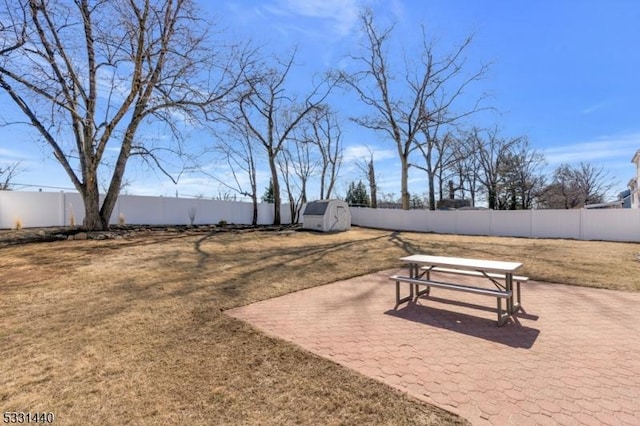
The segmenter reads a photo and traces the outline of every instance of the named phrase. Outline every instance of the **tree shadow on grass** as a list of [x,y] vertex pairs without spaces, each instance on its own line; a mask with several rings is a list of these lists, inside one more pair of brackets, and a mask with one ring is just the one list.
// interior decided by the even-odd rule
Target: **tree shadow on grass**
[[[249,244],[237,243],[237,247],[230,247],[228,253],[210,253],[205,245],[209,241],[216,241],[217,232],[209,232],[196,238],[193,242],[192,258],[181,261],[178,267],[185,268],[185,278],[178,286],[172,285],[175,279],[166,282],[162,279],[143,283],[124,283],[109,288],[114,297],[125,294],[127,300],[145,299],[143,300],[182,298],[197,294],[201,303],[215,303],[219,309],[227,309],[314,286],[305,276],[305,270],[316,270],[326,264],[329,265],[334,261],[325,259],[334,253],[348,253],[359,245],[385,239],[388,235],[378,236],[361,240],[337,242],[322,240],[323,234],[317,234],[320,238],[315,245],[288,247],[277,246],[267,250],[253,247]],[[279,290],[264,290],[263,286],[282,285],[276,281],[278,275],[299,276],[296,281],[286,285]],[[145,264],[151,267],[165,264],[168,258],[175,257],[167,253],[162,253],[145,259]],[[216,277],[217,271],[222,264],[228,267],[230,272],[228,278]],[[230,241],[232,246],[237,242]],[[339,279],[352,278],[346,276]]]
[[[455,311],[442,309],[432,306],[423,305],[415,302],[411,302],[402,308],[389,310],[384,314],[399,318],[483,339],[511,347],[529,349],[533,346],[541,330],[528,327],[521,323],[520,318],[537,320],[536,316],[520,312],[502,327],[496,326],[496,319],[492,320]],[[494,310],[482,306],[459,302],[454,302],[443,299],[429,297],[429,301],[454,305],[495,312]]]
[[[245,274],[249,274],[258,273],[273,266],[271,261],[275,256],[282,257],[285,263],[296,263],[301,271],[306,266],[312,266],[319,261],[323,260],[330,254],[336,251],[342,250],[378,240],[382,240],[388,236],[385,235],[359,240],[337,242],[319,243],[312,246],[300,247],[301,246],[289,247],[277,247],[272,250],[264,251],[261,255],[251,256],[246,256],[245,260],[242,259],[242,252],[236,251],[233,253],[234,259],[234,267],[242,268],[246,270]],[[206,251],[203,247],[204,243],[211,239],[214,234],[210,234],[197,239],[194,243],[194,248],[199,257],[198,266],[203,268],[211,259],[211,254]],[[317,234],[321,237],[325,234]]]
[[412,243],[405,240],[401,237],[401,233],[399,231],[395,231],[390,234],[389,241],[398,247],[407,254],[411,255],[419,253],[426,254],[432,254],[428,250],[424,250]]

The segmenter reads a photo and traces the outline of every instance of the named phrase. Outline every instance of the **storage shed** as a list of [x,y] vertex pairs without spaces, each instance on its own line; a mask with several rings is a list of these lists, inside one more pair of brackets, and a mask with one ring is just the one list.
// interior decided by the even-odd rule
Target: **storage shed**
[[303,213],[303,229],[310,229],[324,232],[341,231],[349,230],[351,225],[351,217],[348,204],[340,200],[330,199],[332,200],[324,200],[308,202]]

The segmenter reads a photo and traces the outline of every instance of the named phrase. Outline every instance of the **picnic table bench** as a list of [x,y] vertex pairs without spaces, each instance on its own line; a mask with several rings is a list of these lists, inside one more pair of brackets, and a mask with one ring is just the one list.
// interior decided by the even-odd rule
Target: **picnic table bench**
[[[409,266],[409,276],[393,275],[389,278],[396,282],[396,307],[405,302],[413,301],[419,297],[430,294],[431,287],[495,297],[497,301],[498,326],[502,326],[514,314],[521,308],[520,283],[528,281],[527,277],[514,275],[515,271],[521,267],[522,263],[452,257],[422,255],[416,254],[399,259]],[[434,280],[431,276],[432,272],[450,275],[462,275],[486,278],[493,283],[495,288],[489,288]],[[401,298],[400,293],[400,283],[409,283],[409,295]],[[516,281],[516,290],[514,293],[513,282]],[[504,299],[506,306],[503,311],[502,304]],[[420,286],[425,286],[425,290],[420,290]]]

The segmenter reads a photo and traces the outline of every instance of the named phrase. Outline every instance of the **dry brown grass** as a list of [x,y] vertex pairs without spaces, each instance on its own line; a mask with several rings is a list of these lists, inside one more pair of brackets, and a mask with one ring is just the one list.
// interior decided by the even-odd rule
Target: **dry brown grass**
[[284,342],[269,337],[221,313],[225,309],[370,272],[399,266],[398,256],[415,252],[524,261],[526,273],[534,279],[640,291],[640,262],[633,256],[640,251],[640,244],[516,239],[401,233],[356,228],[347,233],[331,234],[254,232],[205,234],[157,232],[124,240],[67,241],[9,246],[0,249],[0,398],[2,411],[54,411],[62,424],[158,423],[163,424],[440,424],[464,422],[449,413],[411,399],[383,385]]

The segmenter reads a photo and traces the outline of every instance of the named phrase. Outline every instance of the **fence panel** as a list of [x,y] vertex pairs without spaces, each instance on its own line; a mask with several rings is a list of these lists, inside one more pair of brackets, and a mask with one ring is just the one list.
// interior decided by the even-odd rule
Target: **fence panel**
[[407,231],[413,231],[462,234],[467,235],[486,235],[539,238],[556,238],[640,242],[640,209],[576,210],[549,210],[503,211],[486,210],[472,211],[429,211],[419,210],[407,211],[390,209],[351,208],[353,224],[358,226]]
[[64,225],[63,209],[64,198],[62,193],[44,192],[32,192],[0,191],[0,227],[5,228],[15,228],[18,221],[25,227],[60,226]]
[[582,239],[590,240],[629,241],[640,242],[640,217],[638,209],[611,209],[609,210],[586,210],[582,211]]
[[531,230],[532,236],[540,238],[556,238],[577,239],[581,238],[581,210],[536,210],[532,212],[531,225]]
[[354,207],[351,207],[350,209],[351,221],[352,225],[359,225],[361,222],[361,213],[362,209]]
[[456,212],[457,217],[456,228],[456,233],[468,235],[489,235],[491,230],[492,218],[492,210],[461,210]]
[[274,215],[274,208],[273,204],[265,203],[258,203],[258,225],[268,225],[273,223]]
[[428,217],[428,225],[427,232],[444,233],[449,234],[456,233],[457,215],[458,211],[427,211]]
[[[400,210],[396,209],[377,209],[378,222],[378,226],[381,228],[393,230],[405,230],[402,223],[406,221],[407,211]],[[396,227],[395,224],[399,224],[401,226]]]
[[491,228],[490,235],[497,236],[520,237],[528,237],[532,236],[531,231],[531,210],[513,211],[497,211],[491,211]]
[[60,193],[63,200],[62,221],[61,226],[71,225],[72,223],[76,226],[82,225],[85,216],[84,205],[82,198],[79,193]]
[[404,220],[404,225],[403,229],[407,231],[413,231],[424,232],[428,227],[427,221],[428,215],[425,210],[411,210],[407,211],[402,211]]
[[195,215],[194,218],[194,224],[203,223],[202,220],[203,212],[199,205],[200,200],[196,199],[186,199],[171,197],[163,197],[160,199],[161,207],[161,218],[160,220],[162,224],[171,225],[187,225],[191,223],[190,214],[190,210],[193,209]]
[[[415,231],[473,235],[488,235],[545,238],[569,238],[574,239],[640,242],[640,209],[574,210],[490,211],[440,211],[351,208],[352,224],[361,226],[406,231]],[[182,225],[190,223],[189,210],[195,208],[195,224],[215,224],[224,219],[227,223],[250,224],[252,219],[252,203],[199,199],[183,199],[164,197],[130,196],[119,196],[110,223],[117,224],[121,213],[126,224],[171,225]],[[21,221],[23,227],[68,226],[73,221],[77,225],[81,225],[84,218],[84,207],[80,194],[74,193],[0,191],[0,228],[15,228],[17,219]],[[260,203],[258,207],[258,224],[273,224],[273,205]],[[290,223],[289,205],[283,204],[281,208],[281,220],[283,224]]]
[[[223,220],[229,223],[244,224],[252,224],[253,203],[216,200],[122,195],[117,199],[110,221],[112,225],[118,224],[121,216],[125,224],[138,225],[185,225],[190,223],[189,210],[195,207],[195,217],[194,224],[215,224]],[[24,227],[69,226],[73,223],[77,226],[82,224],[84,217],[84,204],[79,193],[0,191],[0,229],[15,228],[18,218]],[[273,223],[273,204],[258,203],[258,224],[265,225]],[[291,223],[288,203],[281,206],[281,223],[286,224]],[[101,203],[104,197],[100,196]]]
[[[373,209],[358,207],[350,208],[351,213],[352,211],[352,224],[365,227],[378,227],[378,209]],[[354,210],[358,213],[354,216],[353,214]],[[357,217],[356,221],[353,217]]]
[[164,197],[135,196],[129,195],[120,197],[119,209],[116,215],[112,215],[112,220],[118,221],[121,216],[125,224],[130,225],[138,225],[142,224],[153,225],[160,225],[165,224],[163,214],[164,210],[163,203]]

